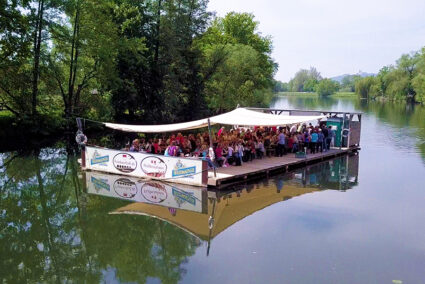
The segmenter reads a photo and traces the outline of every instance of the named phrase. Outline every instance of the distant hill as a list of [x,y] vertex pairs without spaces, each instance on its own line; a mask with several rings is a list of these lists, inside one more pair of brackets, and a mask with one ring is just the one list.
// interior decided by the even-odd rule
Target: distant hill
[[343,78],[347,76],[351,76],[358,75],[362,77],[374,76],[377,75],[373,73],[361,72],[361,71],[356,74],[345,74],[333,77],[330,78],[330,79],[338,82],[341,83]]

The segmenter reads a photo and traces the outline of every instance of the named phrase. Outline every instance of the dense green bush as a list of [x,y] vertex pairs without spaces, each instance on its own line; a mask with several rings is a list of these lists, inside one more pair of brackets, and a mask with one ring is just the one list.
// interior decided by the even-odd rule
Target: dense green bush
[[338,91],[339,87],[339,84],[336,82],[330,79],[323,79],[321,80],[320,80],[316,87],[316,92],[317,92],[319,96],[328,96],[333,94]]

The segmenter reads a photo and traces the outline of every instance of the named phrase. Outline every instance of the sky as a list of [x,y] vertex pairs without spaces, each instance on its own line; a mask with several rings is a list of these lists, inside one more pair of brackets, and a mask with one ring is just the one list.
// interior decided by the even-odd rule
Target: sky
[[284,82],[289,81],[300,68],[308,69],[311,65],[316,67],[323,77],[331,77],[346,74],[354,74],[360,72],[377,73],[383,66],[393,64],[402,54],[419,50],[425,46],[425,0],[299,0],[210,0],[208,10],[216,12],[216,16],[224,16],[229,12],[247,12],[255,14],[255,20],[260,23],[258,31],[263,35],[270,35],[273,40],[273,49],[272,58],[280,65],[275,78]]

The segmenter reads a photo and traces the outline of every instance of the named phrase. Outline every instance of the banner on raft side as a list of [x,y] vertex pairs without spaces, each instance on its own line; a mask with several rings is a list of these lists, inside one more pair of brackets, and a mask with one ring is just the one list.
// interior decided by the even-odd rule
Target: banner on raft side
[[202,188],[193,187],[185,185],[174,185],[152,180],[148,181],[141,180],[133,177],[126,177],[117,175],[103,174],[92,172],[86,172],[85,174],[88,193],[132,201],[158,205],[166,207],[191,211],[202,213],[206,213],[207,203],[207,193],[206,189]]
[[168,157],[160,155],[155,155],[143,153],[122,151],[87,146],[85,150],[85,168],[87,169],[117,174],[139,177],[145,177],[158,180],[163,180],[171,182],[201,186],[207,186],[208,179],[207,162],[202,160],[197,159],[174,157]]

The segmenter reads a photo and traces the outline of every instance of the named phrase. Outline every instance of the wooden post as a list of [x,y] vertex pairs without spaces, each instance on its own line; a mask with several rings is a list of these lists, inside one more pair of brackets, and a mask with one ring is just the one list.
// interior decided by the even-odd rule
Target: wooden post
[[81,149],[81,165],[83,169],[86,167],[86,150],[84,145]]

